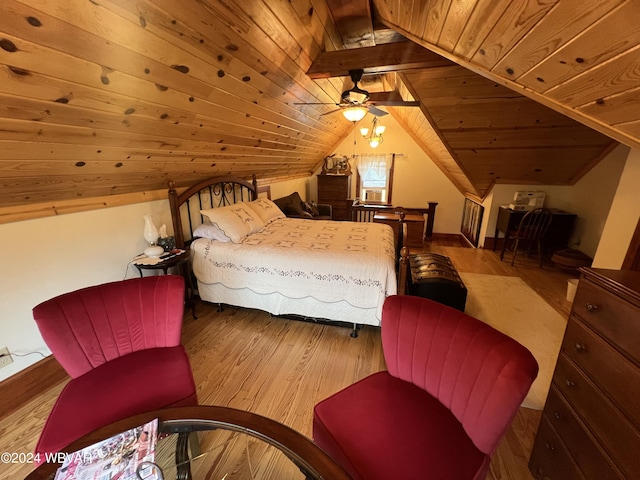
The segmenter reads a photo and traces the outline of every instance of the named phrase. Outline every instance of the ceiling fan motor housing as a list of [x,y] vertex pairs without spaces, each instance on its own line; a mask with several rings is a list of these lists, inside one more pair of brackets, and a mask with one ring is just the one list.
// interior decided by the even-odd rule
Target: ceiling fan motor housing
[[[367,101],[370,95],[369,92],[359,87],[357,83],[361,81],[364,71],[361,69],[354,70],[350,70],[349,73],[351,79],[354,85],[351,89],[346,90],[342,92],[341,99],[343,103],[356,103],[361,104]],[[351,100],[351,93],[357,93],[365,97],[361,100],[355,102]]]

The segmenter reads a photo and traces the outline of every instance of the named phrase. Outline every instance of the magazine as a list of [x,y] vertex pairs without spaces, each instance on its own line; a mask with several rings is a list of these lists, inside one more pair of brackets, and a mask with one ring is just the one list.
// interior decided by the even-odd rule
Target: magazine
[[[143,462],[154,462],[158,431],[158,418],[148,423],[113,436],[76,452],[67,454],[61,466],[57,472],[54,480],[137,480],[141,478],[147,480],[154,480],[162,478],[154,464]],[[142,463],[140,476],[136,475],[136,471]]]

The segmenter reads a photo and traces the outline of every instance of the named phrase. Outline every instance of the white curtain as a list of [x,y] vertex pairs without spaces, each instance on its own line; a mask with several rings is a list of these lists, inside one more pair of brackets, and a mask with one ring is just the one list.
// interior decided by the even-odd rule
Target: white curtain
[[364,154],[362,155],[358,155],[357,162],[357,167],[361,182],[361,186],[364,188],[387,188],[387,183],[391,166],[392,155],[388,154],[386,155]]

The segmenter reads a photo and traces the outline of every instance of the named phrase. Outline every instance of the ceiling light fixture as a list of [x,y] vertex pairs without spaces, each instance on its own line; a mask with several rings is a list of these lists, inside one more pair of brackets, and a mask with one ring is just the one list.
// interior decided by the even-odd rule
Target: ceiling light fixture
[[361,120],[366,115],[367,111],[366,107],[358,106],[350,107],[343,110],[343,114],[346,119],[352,122],[357,122]]
[[367,140],[372,148],[378,147],[383,141],[383,134],[386,128],[386,127],[382,125],[378,125],[378,117],[374,117],[371,128],[370,129],[365,127],[361,128],[360,132],[363,138]]

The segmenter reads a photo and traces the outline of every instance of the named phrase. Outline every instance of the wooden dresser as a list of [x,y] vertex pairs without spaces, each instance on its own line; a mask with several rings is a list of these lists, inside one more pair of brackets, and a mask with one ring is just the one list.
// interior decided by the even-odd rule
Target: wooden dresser
[[581,276],[549,393],[528,466],[535,479],[569,480],[640,479],[640,272],[594,269],[580,269]]
[[332,210],[333,220],[351,220],[351,215],[350,206],[353,200],[349,200],[350,194],[350,175],[336,175],[322,174],[317,176],[318,204],[328,204],[332,206]]

